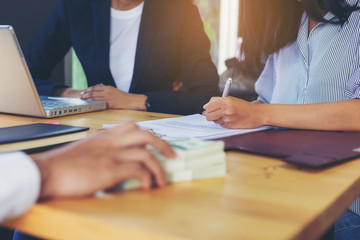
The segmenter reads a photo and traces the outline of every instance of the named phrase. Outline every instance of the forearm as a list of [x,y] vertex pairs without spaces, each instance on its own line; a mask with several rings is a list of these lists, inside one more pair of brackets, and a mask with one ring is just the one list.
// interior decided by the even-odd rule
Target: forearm
[[325,103],[313,104],[292,105],[272,104],[261,104],[260,106],[263,119],[263,124],[273,126],[289,128],[306,129],[322,130],[345,131],[360,131],[360,126],[359,122],[360,116],[360,99],[354,99],[345,101]]
[[31,159],[22,152],[14,152],[12,153],[5,153],[0,155],[0,176],[2,177],[0,185],[0,222],[5,219],[12,218],[24,213],[35,203],[38,198],[40,187],[40,176],[39,171]]

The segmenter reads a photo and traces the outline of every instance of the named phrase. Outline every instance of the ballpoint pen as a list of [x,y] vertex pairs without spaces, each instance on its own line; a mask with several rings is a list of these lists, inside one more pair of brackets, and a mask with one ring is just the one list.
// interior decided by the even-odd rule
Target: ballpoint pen
[[233,80],[235,69],[232,69],[231,77],[229,77],[226,81],[226,83],[223,91],[222,98],[224,98],[228,96],[229,94],[231,85]]
[[226,81],[226,83],[223,91],[222,98],[223,98],[227,97],[230,91],[230,89],[232,82],[232,78],[228,78]]

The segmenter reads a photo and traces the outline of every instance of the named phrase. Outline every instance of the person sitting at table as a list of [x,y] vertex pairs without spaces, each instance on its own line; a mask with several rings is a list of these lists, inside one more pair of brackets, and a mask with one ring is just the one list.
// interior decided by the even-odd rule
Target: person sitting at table
[[[227,128],[254,128],[267,125],[288,128],[341,131],[360,131],[360,58],[360,21],[359,2],[355,0],[304,0],[300,1],[290,0],[269,1],[253,0],[251,1],[242,1],[240,28],[243,39],[242,54],[246,63],[251,67],[257,67],[266,56],[266,65],[255,86],[256,91],[259,96],[257,100],[251,103],[231,97],[221,98],[213,98],[204,107],[204,114],[207,119]],[[360,199],[357,199],[339,221],[335,224],[335,239],[360,239]],[[258,12],[261,8],[265,12]]]
[[[0,190],[0,222],[23,214],[38,200],[69,197],[82,197],[89,196],[101,190],[109,188],[122,181],[135,178],[140,180],[143,189],[150,189],[153,178],[160,187],[166,184],[165,175],[159,163],[147,149],[145,145],[151,145],[170,158],[175,158],[175,153],[167,143],[145,130],[141,130],[133,123],[128,123],[116,128],[97,132],[84,139],[52,150],[31,156],[21,152],[0,153],[0,179],[3,184]],[[18,237],[27,239],[27,236],[17,232]]]
[[[188,0],[59,0],[56,8],[46,21],[38,35],[29,46],[25,56],[39,94],[106,101],[108,109],[128,109],[177,114],[187,114],[198,113],[202,111],[202,106],[214,95],[218,95],[218,82],[219,78],[216,68],[209,55],[210,43],[204,31],[202,22],[197,8]],[[76,90],[53,82],[47,81],[53,68],[65,55],[72,46],[79,59],[86,75],[89,88],[83,90]],[[175,86],[183,85],[178,92],[174,90]]]

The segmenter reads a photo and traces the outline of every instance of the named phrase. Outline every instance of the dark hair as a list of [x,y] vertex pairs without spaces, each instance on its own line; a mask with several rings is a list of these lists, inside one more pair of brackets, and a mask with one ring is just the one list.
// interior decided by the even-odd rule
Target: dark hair
[[[302,0],[302,3],[295,0],[241,0],[240,5],[239,32],[239,36],[243,38],[243,42],[241,48],[241,55],[245,57],[244,62],[245,69],[250,72],[258,72],[261,68],[264,61],[269,55],[277,51],[290,43],[294,42],[297,38],[297,34],[299,29],[302,13],[305,11],[310,18],[320,22],[328,22],[334,24],[344,24],[348,19],[351,13],[359,9],[358,4],[358,0],[355,5],[350,5],[344,0]],[[332,20],[326,20],[323,16],[327,12],[331,12],[337,17]]]

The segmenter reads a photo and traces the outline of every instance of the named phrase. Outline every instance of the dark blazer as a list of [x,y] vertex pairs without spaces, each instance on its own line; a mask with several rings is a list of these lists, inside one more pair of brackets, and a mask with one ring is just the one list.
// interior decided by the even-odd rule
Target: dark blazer
[[[211,96],[218,95],[218,74],[209,54],[210,43],[204,32],[202,21],[196,7],[187,0],[145,0],[138,39],[133,78],[129,92],[147,95],[150,106],[147,111],[181,114],[189,114],[201,112],[203,104],[209,100]],[[36,38],[32,42],[27,50],[26,59],[40,95],[51,95],[53,90],[58,84],[47,81],[55,65],[60,62],[71,47],[74,49],[84,69],[89,87],[101,83],[108,85],[115,86],[109,65],[110,9],[110,0],[59,0],[57,7],[47,20]],[[172,91],[175,80],[180,80],[185,90]]]

